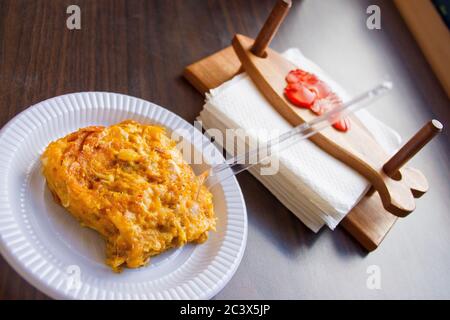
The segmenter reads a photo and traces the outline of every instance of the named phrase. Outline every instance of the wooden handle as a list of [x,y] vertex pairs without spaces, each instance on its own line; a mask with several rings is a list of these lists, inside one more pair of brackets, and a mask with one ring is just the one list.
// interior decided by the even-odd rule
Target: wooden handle
[[418,131],[397,153],[383,166],[383,170],[388,176],[392,177],[396,175],[401,167],[407,162],[420,150],[439,133],[443,130],[443,125],[437,120],[431,120]]
[[287,14],[292,4],[292,0],[278,0],[271,12],[264,25],[257,37],[252,48],[252,53],[259,57],[264,57],[266,49],[269,45]]
[[[403,171],[407,168],[402,168],[402,179],[391,178],[382,171],[388,157],[384,150],[365,128],[363,124],[354,116],[349,116],[352,126],[350,131],[343,133],[331,128],[326,129],[310,137],[311,141],[332,156],[346,164],[369,180],[380,196],[384,208],[396,216],[405,217],[415,209],[415,196],[412,190],[418,189],[423,194],[427,188],[421,188],[422,184],[427,186],[426,179],[420,179],[420,184],[416,183],[415,179],[408,179],[408,173],[403,176]],[[297,67],[272,49],[266,48],[266,58],[259,58],[250,51],[255,41],[242,35],[236,34],[232,42],[233,47],[240,61],[246,72],[260,91],[270,103],[291,125],[296,126],[308,121],[314,120],[317,116],[309,110],[293,106],[286,98],[283,93],[286,86],[285,75]]]

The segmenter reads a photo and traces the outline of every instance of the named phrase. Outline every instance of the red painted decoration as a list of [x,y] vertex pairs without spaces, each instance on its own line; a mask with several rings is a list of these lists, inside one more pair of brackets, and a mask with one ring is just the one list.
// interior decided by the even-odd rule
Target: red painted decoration
[[287,85],[284,92],[288,99],[296,106],[309,109],[316,100],[316,93],[310,90],[305,86],[299,82],[295,83],[291,83]]
[[[309,109],[317,115],[321,115],[329,110],[333,105],[330,98],[336,98],[336,95],[331,90],[329,86],[315,75],[300,69],[296,69],[289,72],[285,79],[287,83],[284,92],[287,99],[294,105],[301,108],[305,108]],[[340,119],[332,126],[337,130],[345,132],[350,129],[350,120],[346,118],[344,119]]]

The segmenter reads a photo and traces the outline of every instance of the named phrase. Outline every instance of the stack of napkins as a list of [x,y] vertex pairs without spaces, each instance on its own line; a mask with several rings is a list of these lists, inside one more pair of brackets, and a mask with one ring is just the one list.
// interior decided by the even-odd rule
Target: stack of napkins
[[[369,187],[369,183],[360,175],[344,164],[332,157],[308,140],[304,140],[278,153],[279,169],[275,175],[261,175],[257,166],[250,169],[251,173],[269,189],[272,193],[310,229],[316,232],[326,223],[332,230],[359,201]],[[267,140],[268,136],[260,133],[260,128],[276,129],[281,133],[288,131],[293,127],[271,106],[246,74],[241,74],[207,93],[206,103],[199,117],[205,128],[216,128],[223,132],[228,128],[235,129],[244,129],[250,138],[262,142]],[[399,147],[401,140],[397,133],[375,118],[365,110],[360,110],[357,115],[370,131],[378,142],[391,154]],[[345,101],[349,100],[348,94],[322,70],[312,62],[304,57],[298,49],[290,49],[284,53],[284,57],[290,60],[297,66],[302,69],[313,73],[323,80]]]

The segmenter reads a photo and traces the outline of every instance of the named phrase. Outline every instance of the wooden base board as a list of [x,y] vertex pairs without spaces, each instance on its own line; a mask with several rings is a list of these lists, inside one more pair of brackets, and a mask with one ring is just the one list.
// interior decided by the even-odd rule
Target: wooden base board
[[[381,200],[378,193],[374,192],[362,199],[357,205],[343,220],[341,224],[367,251],[373,251],[378,247],[397,219],[394,215],[386,211],[382,205]],[[242,71],[240,61],[231,46],[230,46],[186,67],[183,74],[186,79],[201,93],[203,94],[229,80]]]

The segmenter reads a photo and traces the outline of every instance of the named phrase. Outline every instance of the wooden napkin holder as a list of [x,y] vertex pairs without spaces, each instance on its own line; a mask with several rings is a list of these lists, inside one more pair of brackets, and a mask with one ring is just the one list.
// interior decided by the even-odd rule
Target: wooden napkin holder
[[[221,50],[186,67],[184,71],[184,76],[200,93],[205,94],[210,90],[219,86],[245,70],[273,106],[278,101],[271,99],[269,92],[273,87],[266,89],[267,83],[260,85],[259,80],[252,72],[256,70],[246,69],[256,66],[247,64],[254,58],[260,61],[268,56],[271,60],[278,54],[268,48],[270,43],[288,12],[291,5],[291,0],[278,0],[255,41],[253,42],[250,50],[244,55],[243,51],[238,48],[239,44],[247,38],[237,35],[233,40],[233,45]],[[406,216],[411,210],[406,213],[393,210],[386,205],[386,195],[376,192],[373,187],[346,216],[340,224],[368,251],[373,251],[379,246],[398,218]],[[379,169],[379,174],[394,183],[403,174],[403,180],[408,180],[408,186],[416,186],[410,190],[416,199],[427,191],[428,185],[425,178],[414,168],[414,175],[409,175],[401,168],[411,158],[442,129],[442,125],[434,119],[428,123],[415,135],[392,157],[383,159],[382,165]],[[341,161],[341,157],[336,157],[334,150],[325,147],[319,141],[311,140]],[[361,134],[370,134],[363,126]],[[354,162],[345,163],[355,168]],[[290,121],[294,126],[298,123],[294,121]],[[358,170],[361,174],[365,172]]]

